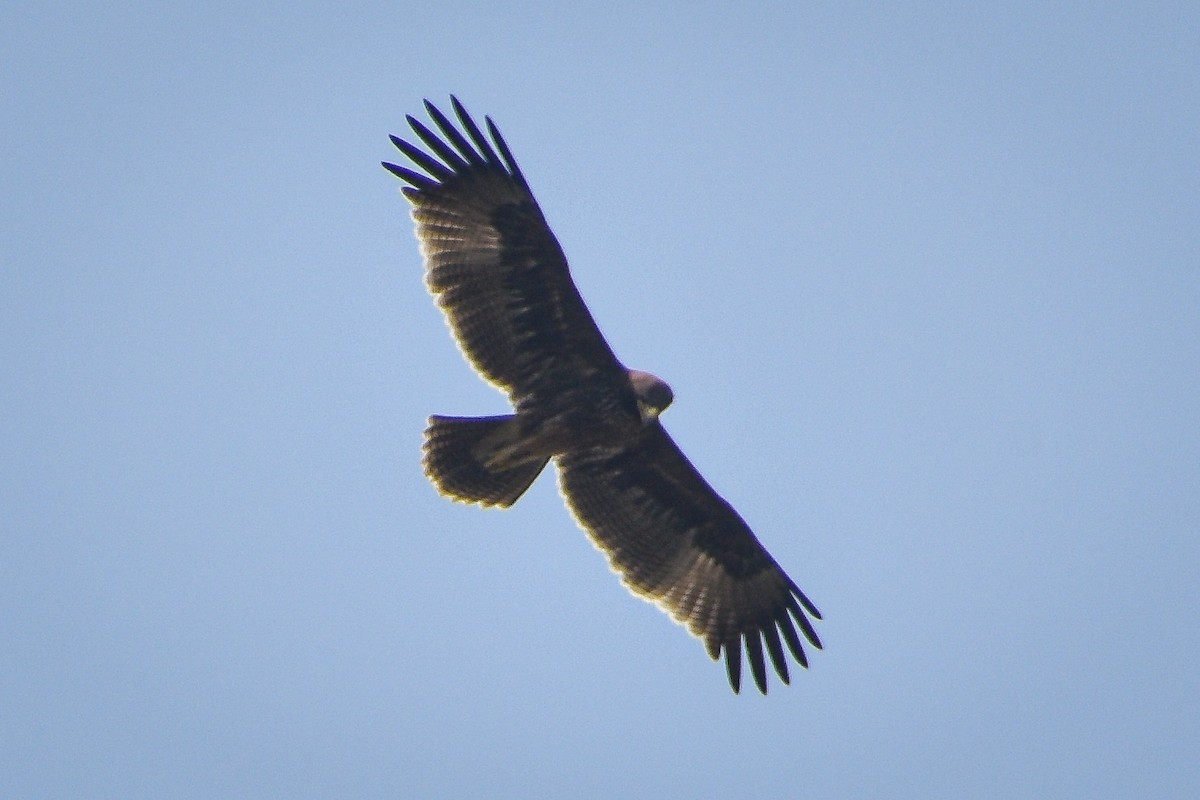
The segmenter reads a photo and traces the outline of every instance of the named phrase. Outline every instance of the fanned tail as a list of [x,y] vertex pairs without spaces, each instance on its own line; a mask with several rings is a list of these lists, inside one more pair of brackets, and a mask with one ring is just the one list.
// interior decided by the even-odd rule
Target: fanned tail
[[513,452],[519,441],[519,430],[515,415],[507,415],[488,417],[450,417],[434,415],[430,417],[425,436],[423,465],[426,474],[442,494],[458,501],[489,506],[510,507],[525,492],[541,472],[549,459],[545,458],[518,462],[510,466],[504,454]]

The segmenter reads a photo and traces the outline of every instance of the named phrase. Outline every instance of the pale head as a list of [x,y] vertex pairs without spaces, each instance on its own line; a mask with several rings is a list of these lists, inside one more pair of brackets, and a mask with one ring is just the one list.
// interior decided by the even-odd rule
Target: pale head
[[657,418],[673,401],[673,392],[668,384],[659,378],[647,372],[636,370],[628,370],[628,377],[638,400],[639,409],[643,422],[647,424]]

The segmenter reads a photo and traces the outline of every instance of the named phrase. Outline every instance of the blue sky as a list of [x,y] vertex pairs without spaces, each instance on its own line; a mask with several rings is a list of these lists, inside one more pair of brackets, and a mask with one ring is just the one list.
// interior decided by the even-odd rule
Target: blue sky
[[[0,11],[0,453],[0,795],[8,797],[1193,797],[1200,788],[1198,529],[1200,525],[1200,146],[1200,17],[1193,4],[806,5],[522,4],[502,9],[454,3],[317,5],[26,4]],[[785,688],[731,695],[721,665],[655,608],[629,597],[573,522],[546,477],[507,513],[456,506],[438,497],[419,470],[420,435],[428,413],[498,414],[505,402],[463,363],[424,287],[407,205],[379,163],[425,96],[443,103],[451,92],[501,126],[570,259],[577,283],[620,358],[669,380],[677,399],[663,421],[683,448],[823,611],[825,650]]]

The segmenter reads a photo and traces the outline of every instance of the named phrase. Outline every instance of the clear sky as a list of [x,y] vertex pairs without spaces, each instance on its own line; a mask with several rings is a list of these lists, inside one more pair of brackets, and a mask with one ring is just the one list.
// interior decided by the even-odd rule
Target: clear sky
[[[1200,792],[1200,399],[1200,12],[1196,4],[661,4],[613,1],[595,4],[350,3],[331,13],[325,4],[8,3],[0,16],[0,797],[19,798],[1196,797]],[[444,104],[450,92],[501,126],[571,261],[577,284],[620,358],[669,380],[677,397],[663,421],[685,451],[823,611],[826,649],[786,687],[732,696],[722,667],[660,611],[629,596],[565,511],[550,474],[508,512],[459,507],[440,498],[422,477],[418,453],[426,415],[500,413],[506,405],[461,359],[424,287],[407,204],[379,161],[399,158],[387,140],[428,97]]]

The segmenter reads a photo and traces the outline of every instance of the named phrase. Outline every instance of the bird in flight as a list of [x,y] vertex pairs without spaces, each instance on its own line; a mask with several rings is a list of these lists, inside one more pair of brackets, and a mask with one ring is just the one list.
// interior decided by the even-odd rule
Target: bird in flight
[[509,148],[491,118],[485,118],[486,136],[457,99],[450,97],[457,125],[428,100],[424,106],[440,134],[410,115],[406,119],[423,147],[392,135],[391,140],[416,169],[386,162],[382,165],[406,184],[402,190],[411,204],[428,284],[463,354],[482,377],[509,396],[514,414],[482,417],[430,416],[425,434],[423,466],[440,493],[461,502],[509,508],[524,493],[552,458],[558,467],[560,489],[570,511],[631,592],[654,603],[703,642],[712,660],[723,656],[733,692],[740,691],[743,646],[758,690],[767,693],[765,651],[782,682],[790,682],[784,647],[801,666],[809,666],[797,628],[814,648],[822,647],[811,622],[822,614],[770,555],[736,511],[710,487],[664,429],[658,417],[674,400],[669,385],[652,374],[626,368],[613,353],[573,283],[566,259]]

